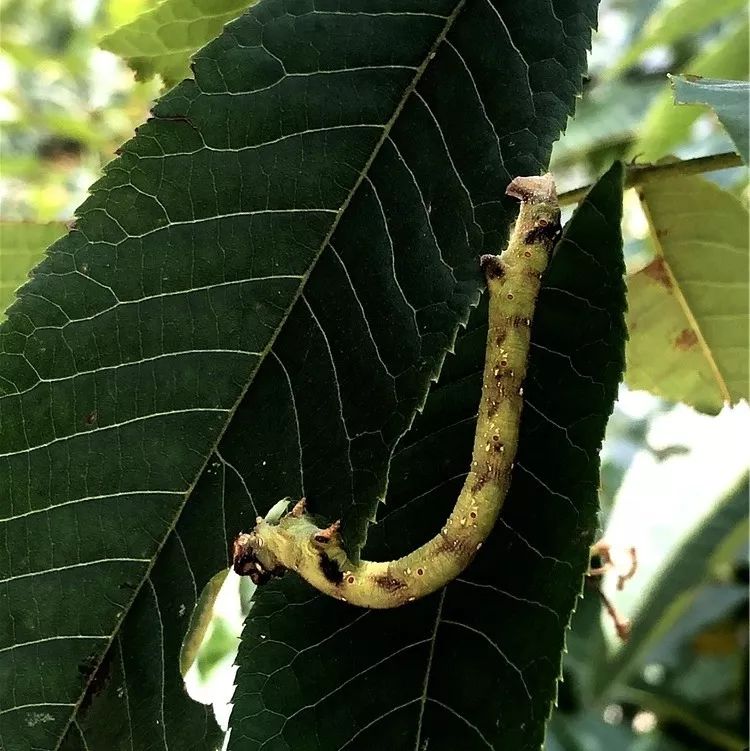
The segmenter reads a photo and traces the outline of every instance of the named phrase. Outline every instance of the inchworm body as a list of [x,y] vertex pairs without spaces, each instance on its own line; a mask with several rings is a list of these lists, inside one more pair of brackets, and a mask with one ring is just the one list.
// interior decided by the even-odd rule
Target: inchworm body
[[553,178],[549,175],[513,179],[506,192],[522,202],[507,248],[501,255],[484,255],[480,262],[486,276],[489,296],[489,320],[483,381],[470,469],[453,510],[438,534],[406,556],[387,562],[366,561],[352,562],[342,546],[338,523],[320,529],[306,512],[304,499],[276,523],[259,517],[253,530],[239,535],[234,544],[233,566],[237,574],[250,576],[256,584],[292,569],[318,590],[350,604],[370,608],[393,608],[434,592],[460,574],[467,567],[492,530],[508,492],[517,446],[523,399],[523,385],[529,354],[531,325],[543,274],[560,230],[560,213]]

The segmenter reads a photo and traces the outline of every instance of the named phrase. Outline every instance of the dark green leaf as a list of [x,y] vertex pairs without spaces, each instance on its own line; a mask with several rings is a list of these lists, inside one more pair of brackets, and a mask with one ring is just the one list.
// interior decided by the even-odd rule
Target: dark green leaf
[[354,551],[386,488],[388,462],[482,287],[476,258],[502,246],[514,208],[503,193],[511,176],[542,171],[581,84],[596,0],[536,0],[525,4],[455,0],[322,0],[264,0],[195,57],[195,81],[186,81],[164,97],[79,210],[77,229],[54,246],[0,330],[0,536],[0,734],[9,751],[56,748],[65,728],[64,748],[110,751],[166,745],[178,749],[209,748],[218,735],[208,710],[189,701],[177,669],[182,639],[201,587],[226,564],[229,540],[281,497],[306,491],[325,516],[342,516]]
[[676,104],[705,104],[710,106],[717,114],[722,124],[729,134],[746,164],[750,163],[750,148],[748,132],[750,116],[750,84],[746,81],[721,80],[688,76],[671,76]]
[[[622,170],[617,164],[592,190],[570,222],[545,279],[532,334],[533,342],[516,470],[502,518],[470,568],[438,594],[392,611],[362,611],[317,594],[292,575],[259,591],[245,627],[240,652],[230,749],[358,750],[382,748],[443,750],[466,749],[539,749],[555,695],[566,626],[580,589],[596,527],[599,450],[624,361],[624,270],[620,232]],[[422,413],[398,445],[392,460],[387,502],[368,540],[367,557],[383,560],[403,554],[433,535],[451,508],[469,465],[486,339],[486,308],[483,303],[471,318]]]

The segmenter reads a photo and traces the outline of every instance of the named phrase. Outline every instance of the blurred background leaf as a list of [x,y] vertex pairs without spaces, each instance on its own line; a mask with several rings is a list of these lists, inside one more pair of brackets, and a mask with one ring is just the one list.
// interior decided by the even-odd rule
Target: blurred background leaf
[[131,136],[134,126],[147,117],[150,104],[158,89],[157,83],[136,84],[124,61],[96,46],[98,38],[145,5],[145,0],[72,3],[67,0],[4,0],[0,6],[0,107],[2,171],[0,178],[0,213],[4,219],[21,219],[44,222],[70,219],[91,184],[118,147]]
[[[637,138],[629,150],[629,156],[643,162],[653,162],[673,152],[682,142],[690,139],[692,125],[706,110],[699,106],[674,106],[672,93],[665,79],[663,90],[653,101],[644,119]],[[678,72],[715,78],[746,79],[748,75],[748,23],[745,17],[716,39],[711,41],[702,52],[675,68]]]
[[130,23],[122,26],[101,39],[101,47],[124,57],[141,81],[159,75],[168,87],[190,76],[190,58],[193,53],[219,34],[226,23],[239,16],[252,2],[245,0],[163,0],[155,6],[145,11]]
[[659,4],[649,18],[642,31],[616,63],[610,68],[609,74],[613,76],[619,75],[637,62],[644,52],[654,48],[677,43],[688,37],[724,20],[727,15],[745,8],[745,0],[714,0],[710,2],[703,0],[671,0]]
[[748,121],[750,117],[750,87],[747,82],[686,76],[672,76],[675,104],[708,104],[717,114],[722,124],[732,139],[745,164],[749,161],[748,150]]
[[66,226],[62,222],[43,224],[28,222],[14,222],[0,221],[0,322],[4,317],[4,312],[14,299],[15,290],[27,279],[29,270],[41,260],[45,250],[51,243],[66,232]]
[[659,180],[642,186],[637,191],[647,217],[657,256],[641,271],[629,277],[629,330],[627,382],[631,388],[648,390],[671,401],[680,401],[710,413],[718,413],[725,403],[734,403],[748,396],[748,261],[748,211],[737,198],[702,177],[693,176]]

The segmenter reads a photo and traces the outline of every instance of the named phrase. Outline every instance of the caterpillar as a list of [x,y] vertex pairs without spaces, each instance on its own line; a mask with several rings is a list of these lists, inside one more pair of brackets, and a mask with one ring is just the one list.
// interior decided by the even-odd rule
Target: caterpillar
[[404,557],[386,562],[350,560],[342,544],[339,521],[325,528],[318,527],[307,512],[305,498],[296,503],[290,511],[279,518],[258,517],[253,531],[238,535],[233,546],[233,570],[260,584],[291,569],[320,591],[348,603],[365,608],[392,608],[431,594],[460,574],[469,564],[493,528],[508,491],[516,453],[523,400],[523,383],[526,373],[530,343],[530,330],[542,276],[560,232],[560,212],[554,182],[550,173],[542,176],[516,177],[505,192],[522,203],[506,249],[499,255],[483,255],[479,261],[486,278],[489,297],[489,316],[483,382],[470,469],[451,514],[437,535]]

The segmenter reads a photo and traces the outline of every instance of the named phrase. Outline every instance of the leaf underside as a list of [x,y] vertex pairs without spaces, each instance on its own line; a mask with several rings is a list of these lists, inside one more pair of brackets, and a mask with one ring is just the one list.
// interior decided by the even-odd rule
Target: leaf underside
[[190,60],[194,52],[219,34],[225,24],[240,15],[253,1],[243,0],[162,0],[158,4],[140,14],[132,21],[104,37],[100,42],[100,46],[127,59],[128,63],[139,79],[147,79],[159,74],[166,84],[171,86],[190,75]]
[[711,106],[732,139],[745,164],[750,163],[749,125],[750,115],[750,84],[746,81],[739,81],[681,76],[671,77],[676,104],[705,104]]
[[[624,270],[619,226],[622,172],[618,164],[596,185],[571,220],[544,280],[534,324],[519,447],[511,489],[501,519],[469,569],[440,592],[414,604],[390,611],[363,611],[318,594],[298,578],[290,575],[259,590],[243,633],[229,748],[239,750],[420,749],[539,749],[555,696],[566,627],[581,586],[597,524],[598,453],[622,372],[624,357]],[[393,454],[387,500],[368,538],[367,558],[389,560],[410,551],[434,533],[451,509],[469,466],[484,357],[487,312],[485,300],[472,316],[423,411]]]
[[308,494],[318,514],[343,518],[350,548],[355,552],[385,490],[391,457],[482,287],[477,257],[502,248],[514,207],[503,195],[511,175],[540,173],[579,90],[596,0],[536,0],[529,3],[395,0],[292,2],[264,0],[195,57],[195,81],[185,81],[158,102],[153,117],[121,151],[78,212],[77,228],[51,248],[0,330],[0,743],[10,751],[59,748],[82,749],[212,748],[219,734],[210,711],[187,698],[179,676],[179,647],[201,588],[226,563],[230,539],[282,496]]
[[631,388],[647,390],[671,401],[680,401],[715,415],[725,403],[734,403],[748,396],[748,278],[750,259],[748,252],[748,211],[736,197],[701,177],[678,177],[638,187],[638,194],[648,219],[657,252],[656,259],[641,271],[629,277],[629,330],[627,382]]

